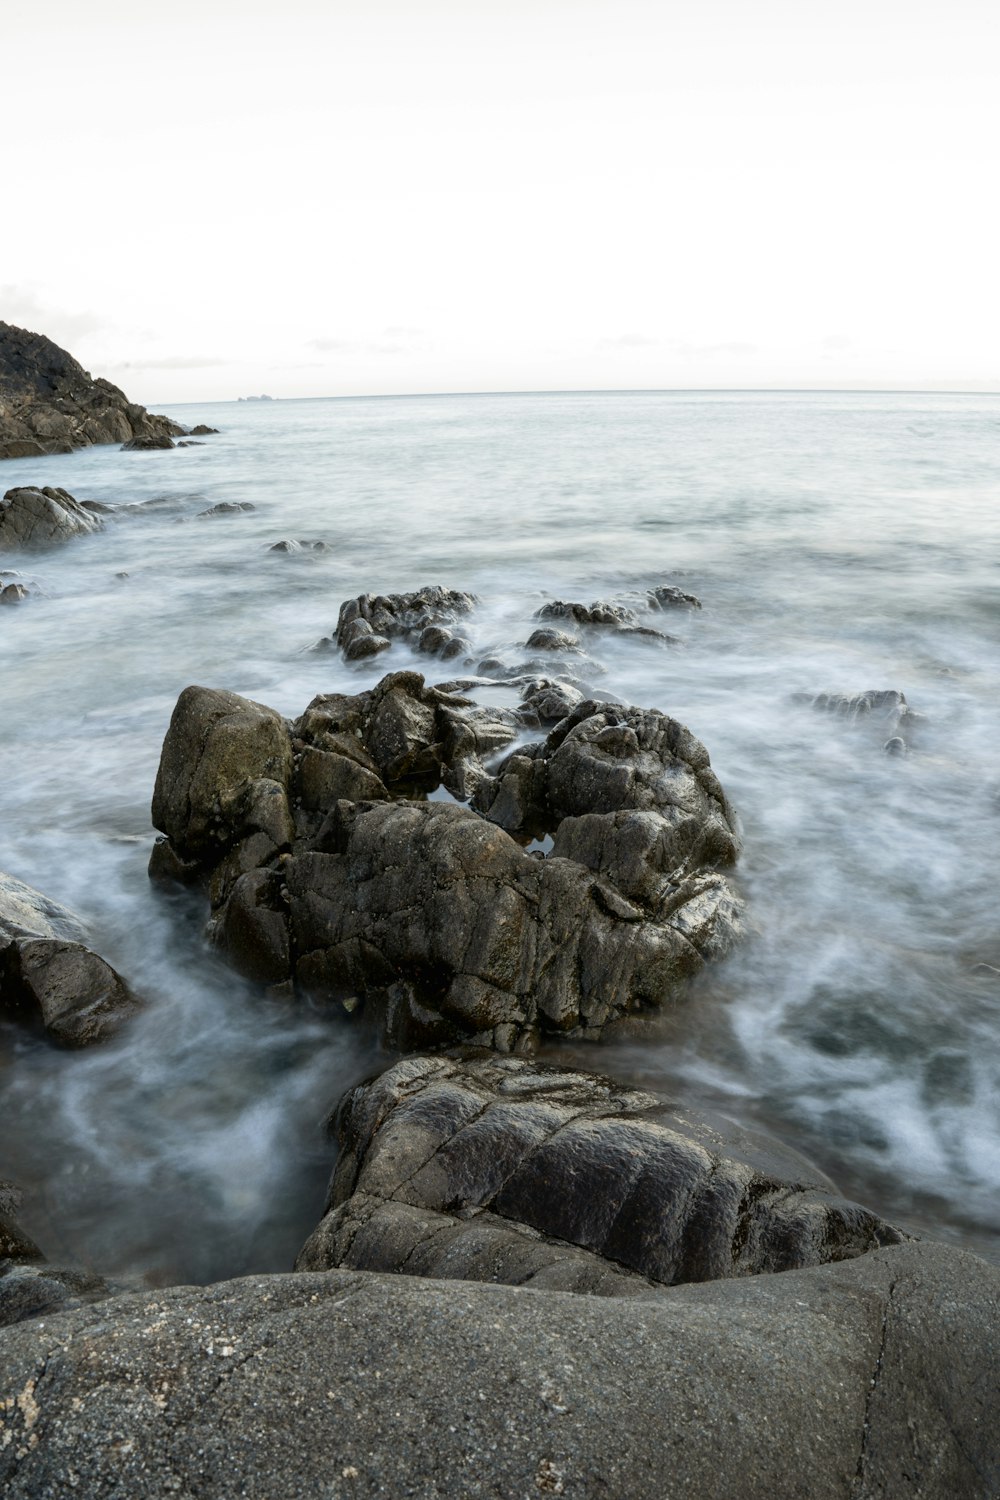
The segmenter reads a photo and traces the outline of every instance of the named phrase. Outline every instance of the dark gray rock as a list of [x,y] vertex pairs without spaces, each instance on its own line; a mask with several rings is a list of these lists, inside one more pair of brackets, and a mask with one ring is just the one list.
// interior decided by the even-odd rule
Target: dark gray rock
[[212,516],[254,511],[256,508],[252,502],[220,502],[210,507],[197,513],[196,518],[203,518]]
[[[365,1001],[387,1038],[403,1046],[438,1045],[470,1037],[503,1050],[531,1046],[543,1030],[591,1036],[627,1012],[672,1002],[705,961],[724,952],[740,930],[740,900],[716,866],[734,860],[737,846],[728,810],[703,748],[682,726],[662,715],[592,704],[582,705],[541,744],[517,752],[495,779],[487,767],[522,731],[518,711],[487,708],[428,687],[416,673],[395,673],[364,694],[319,696],[292,727],[263,706],[208,689],[187,689],[178,702],[163,748],[152,819],[168,837],[150,862],[153,878],[202,879],[212,902],[211,936],[244,975],[266,984],[294,981],[317,999]],[[539,818],[557,835],[552,859],[541,860],[522,848]],[[472,798],[488,817],[452,802],[420,800],[442,786],[455,798]]]
[[581,625],[602,626],[618,629],[624,626],[633,626],[639,623],[634,611],[624,606],[604,601],[597,601],[589,605],[558,600],[547,603],[536,612],[536,619],[561,619],[572,620]]
[[0,503],[0,551],[39,548],[62,542],[76,536],[95,533],[102,529],[102,520],[64,490],[58,488],[27,486],[8,490]]
[[298,1269],[362,1269],[630,1296],[663,1285],[784,1271],[849,1259],[906,1237],[865,1209],[847,1201],[798,1153],[724,1123],[695,1118],[654,1094],[629,1088],[599,1075],[545,1066],[520,1058],[464,1054],[406,1059],[349,1094],[334,1116],[342,1152],[331,1186],[327,1214],[300,1254]]
[[29,591],[26,586],[19,583],[11,583],[0,586],[0,605],[8,606],[20,603],[29,597]]
[[31,1025],[40,1025],[50,1038],[68,1047],[89,1046],[114,1036],[142,1004],[118,973],[86,945],[86,931],[75,915],[15,878],[0,873],[0,1013]]
[[897,690],[869,690],[859,694],[794,694],[795,702],[809,705],[818,710],[845,720],[854,725],[871,726],[879,736],[888,735],[881,747],[885,753],[892,756],[901,756],[906,754],[914,734],[925,721],[925,716],[912,710],[903,693]]
[[302,552],[321,553],[332,551],[330,544],[322,540],[298,539],[283,539],[269,546],[269,551],[288,553],[298,553]]
[[648,591],[646,598],[648,607],[653,610],[682,609],[698,609],[702,608],[701,602],[697,597],[674,586],[660,586]]
[[75,359],[48,338],[0,321],[0,458],[32,457],[68,452],[81,447],[103,443],[126,443],[137,437],[167,437],[183,434],[184,429],[168,418],[150,414],[142,406],[129,402],[123,393],[106,379],[93,379]]
[[144,434],[131,438],[122,445],[122,451],[148,451],[173,449],[175,444],[171,437],[165,433]]
[[190,429],[189,436],[198,437],[210,435],[217,435],[219,430],[205,424],[198,424]]
[[144,1291],[23,1324],[0,1333],[0,1482],[7,1500],[61,1500],[72,1493],[94,1499],[318,1500],[330,1496],[492,1499],[557,1494],[576,1500],[702,1500],[710,1496],[773,1500],[991,1500],[1000,1490],[996,1421],[1000,1273],[975,1257],[939,1246],[911,1244],[804,1271],[651,1291],[647,1297],[576,1297],[559,1292],[348,1272],[253,1277],[210,1287]]
[[394,639],[411,641],[423,652],[450,659],[471,649],[465,639],[457,638],[449,628],[455,621],[471,612],[477,601],[474,595],[436,586],[430,586],[405,594],[375,595],[365,594],[341,604],[335,640],[347,660],[359,660],[389,648]]

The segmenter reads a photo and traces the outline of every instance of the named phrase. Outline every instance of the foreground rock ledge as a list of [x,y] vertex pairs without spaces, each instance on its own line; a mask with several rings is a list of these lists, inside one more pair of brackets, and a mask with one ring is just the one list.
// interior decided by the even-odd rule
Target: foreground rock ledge
[[65,1497],[202,1500],[326,1500],[330,1497],[530,1497],[553,1493],[581,1500],[731,1500],[991,1500],[999,1490],[995,1340],[1000,1316],[1000,1272],[972,1256],[933,1245],[907,1245],[810,1271],[677,1288],[639,1299],[577,1298],[569,1294],[348,1272],[263,1277],[119,1298],[0,1332],[0,1483],[6,1500],[61,1500]]
[[[628,1013],[673,1002],[705,963],[725,953],[740,932],[741,901],[720,868],[735,861],[738,846],[731,813],[703,746],[682,725],[659,711],[582,701],[542,739],[516,748],[494,768],[493,760],[539,722],[534,710],[486,708],[401,671],[363,694],[318,696],[293,725],[266,706],[217,690],[188,687],[177,702],[163,747],[153,800],[152,821],[167,837],[153,848],[152,877],[206,884],[212,904],[211,936],[245,978],[272,985],[293,983],[317,998],[366,1003],[390,1044],[407,1051],[469,1040],[505,1052],[532,1048],[542,1032],[597,1038],[606,1025]],[[542,837],[549,841],[549,858],[529,845]],[[426,800],[444,787],[451,800]]]

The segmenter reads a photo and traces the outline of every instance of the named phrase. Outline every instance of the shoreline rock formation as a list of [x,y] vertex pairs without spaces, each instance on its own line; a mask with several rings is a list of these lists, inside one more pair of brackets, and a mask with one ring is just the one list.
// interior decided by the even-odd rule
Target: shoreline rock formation
[[170,438],[184,435],[186,429],[165,416],[150,414],[143,406],[129,401],[122,391],[104,378],[94,379],[72,356],[47,337],[0,321],[0,459],[32,457],[63,453],[95,444],[110,443],[129,444],[137,440],[165,440],[165,446],[172,446]]
[[[212,900],[211,936],[241,974],[264,985],[294,984],[315,998],[366,1005],[389,1044],[412,1049],[468,1040],[504,1051],[531,1049],[542,1032],[596,1039],[611,1020],[677,999],[690,977],[729,948],[741,929],[741,900],[721,869],[735,861],[738,845],[731,812],[701,743],[665,714],[584,700],[540,742],[516,748],[492,775],[485,763],[519,739],[535,713],[480,707],[467,698],[428,687],[419,673],[392,673],[367,693],[320,695],[291,726],[274,711],[233,694],[192,686],[180,696],[165,740],[153,799],[152,822],[167,836],[153,848],[152,878],[202,883]],[[541,835],[552,838],[550,854],[527,847]]]

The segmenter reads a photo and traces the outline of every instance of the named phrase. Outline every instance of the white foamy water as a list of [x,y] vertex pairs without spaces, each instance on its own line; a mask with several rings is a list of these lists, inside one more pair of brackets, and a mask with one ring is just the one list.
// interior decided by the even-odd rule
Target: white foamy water
[[[2,465],[3,488],[40,482],[116,506],[162,500],[58,551],[3,560],[45,592],[0,618],[3,685],[0,867],[74,907],[90,925],[94,944],[152,1004],[116,1044],[84,1054],[62,1053],[0,1025],[0,1171],[29,1190],[23,1220],[49,1253],[165,1281],[286,1268],[318,1216],[331,1157],[320,1122],[344,1089],[378,1062],[357,1027],[259,997],[202,945],[203,908],[184,893],[168,898],[148,885],[149,803],[163,735],[177,694],[190,682],[229,688],[296,715],[316,692],[367,686],[386,670],[416,664],[433,682],[456,674],[402,649],[357,668],[304,648],[333,629],[340,601],[363,590],[395,591],[434,581],[476,591],[484,601],[468,627],[480,651],[515,652],[545,598],[620,598],[653,584],[675,583],[703,599],[705,609],[651,618],[684,641],[672,651],[640,639],[587,638],[605,692],[676,715],[704,741],[743,824],[740,876],[756,934],[700,980],[686,1005],[625,1041],[582,1050],[586,1062],[777,1131],[882,1214],[988,1250],[998,1242],[1000,1167],[1000,952],[994,870],[1000,823],[997,546],[1000,536],[1000,400],[988,396],[688,394],[371,399],[174,408],[177,418],[223,429],[196,448],[138,455],[111,448]],[[883,755],[881,726],[822,714],[795,695],[897,688],[921,715],[905,758]],[[323,539],[326,553],[270,553],[281,538]],[[255,510],[197,518],[220,501],[250,501]]]

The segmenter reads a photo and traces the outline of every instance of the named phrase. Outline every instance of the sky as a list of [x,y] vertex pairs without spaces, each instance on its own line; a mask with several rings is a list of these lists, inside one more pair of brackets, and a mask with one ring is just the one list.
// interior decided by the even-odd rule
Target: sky
[[5,148],[0,269],[0,318],[47,334],[140,402],[446,391],[668,388],[852,388],[1000,390],[1000,213],[995,182],[1000,123],[1000,7],[995,0],[439,0],[205,0],[152,7],[110,0],[50,0],[44,7],[9,6],[3,22]]

